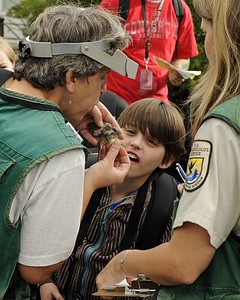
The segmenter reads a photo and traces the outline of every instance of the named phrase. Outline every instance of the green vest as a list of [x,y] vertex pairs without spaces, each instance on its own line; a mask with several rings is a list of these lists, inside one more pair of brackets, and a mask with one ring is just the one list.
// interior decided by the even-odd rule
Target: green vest
[[[1,86],[0,91],[0,190],[0,272],[0,300],[2,300],[6,291],[10,284],[17,262],[19,253],[20,233],[20,219],[16,224],[12,224],[9,218],[9,214],[12,202],[18,190],[26,176],[33,167],[42,162],[56,155],[72,149],[83,148],[79,139],[77,139],[72,130],[67,125],[56,104],[36,98],[24,96],[7,90]],[[28,299],[28,290],[22,281],[19,288],[16,292],[16,299]]]
[[[209,266],[192,285],[183,285],[167,287],[160,287],[159,291],[155,294],[154,299],[161,300],[159,299],[166,300],[174,299],[181,300],[231,300],[240,300],[240,238],[231,233],[224,243],[218,248]],[[205,119],[212,118],[219,118],[223,120],[233,127],[240,135],[240,96],[239,96],[216,107]]]

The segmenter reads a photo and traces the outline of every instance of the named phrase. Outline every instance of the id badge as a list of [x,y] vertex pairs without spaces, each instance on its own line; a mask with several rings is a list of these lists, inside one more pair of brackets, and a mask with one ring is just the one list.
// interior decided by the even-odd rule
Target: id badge
[[143,69],[142,71],[141,69],[140,76],[140,89],[145,90],[152,90],[152,70],[147,69]]

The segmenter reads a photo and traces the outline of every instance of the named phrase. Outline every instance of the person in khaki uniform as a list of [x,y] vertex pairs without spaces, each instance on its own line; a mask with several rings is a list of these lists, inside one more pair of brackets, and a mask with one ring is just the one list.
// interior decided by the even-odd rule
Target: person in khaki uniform
[[239,35],[240,27],[240,8],[238,0],[193,0],[195,9],[202,19],[201,27],[205,35],[205,51],[210,63],[208,69],[190,96],[192,131],[192,146],[186,172],[186,182],[176,215],[171,241],[146,251],[131,250],[124,251],[115,256],[110,262],[100,273],[97,278],[98,290],[104,289],[104,285],[112,285],[123,280],[126,276],[132,278],[142,273],[160,285],[158,290],[155,294],[155,299],[225,299],[239,299],[240,291],[240,256],[239,252],[240,242],[240,170],[239,165],[240,125],[240,39]]

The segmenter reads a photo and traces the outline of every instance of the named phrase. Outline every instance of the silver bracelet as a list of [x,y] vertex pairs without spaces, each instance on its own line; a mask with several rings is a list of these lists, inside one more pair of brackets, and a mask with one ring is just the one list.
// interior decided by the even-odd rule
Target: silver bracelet
[[125,277],[127,277],[129,276],[125,273],[124,268],[124,262],[127,255],[130,251],[131,250],[127,250],[124,254],[122,258],[120,260],[120,267],[121,271]]

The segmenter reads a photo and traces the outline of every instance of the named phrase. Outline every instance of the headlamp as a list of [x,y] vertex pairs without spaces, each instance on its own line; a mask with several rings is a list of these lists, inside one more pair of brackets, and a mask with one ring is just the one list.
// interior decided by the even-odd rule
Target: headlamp
[[120,73],[121,75],[126,76],[132,79],[135,79],[138,67],[137,63],[126,56],[123,52],[118,49],[115,52],[112,56],[103,51],[110,50],[112,43],[104,40],[96,41],[92,42],[74,43],[61,43],[41,42],[31,41],[28,36],[25,41],[20,41],[19,44],[20,56],[24,58],[32,56],[32,57],[45,58],[50,58],[57,55],[70,54],[81,54],[85,55],[111,69],[116,72]]

